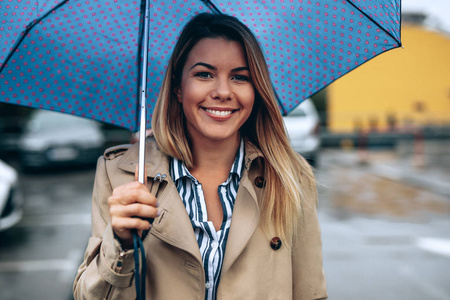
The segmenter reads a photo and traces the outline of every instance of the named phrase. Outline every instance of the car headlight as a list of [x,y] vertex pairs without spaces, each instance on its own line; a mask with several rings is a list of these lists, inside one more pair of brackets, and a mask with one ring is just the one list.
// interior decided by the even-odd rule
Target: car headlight
[[10,185],[12,185],[16,183],[18,176],[16,170],[11,167],[4,162],[0,160],[0,183]]
[[22,140],[19,142],[19,146],[22,150],[31,151],[41,151],[47,148],[48,145],[45,140],[31,137]]

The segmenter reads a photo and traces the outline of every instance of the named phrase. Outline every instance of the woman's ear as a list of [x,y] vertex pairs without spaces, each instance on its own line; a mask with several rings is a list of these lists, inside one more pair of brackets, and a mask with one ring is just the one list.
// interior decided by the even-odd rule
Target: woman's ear
[[176,87],[175,89],[174,87],[174,93],[176,96],[179,103],[182,103],[181,96],[181,89],[180,87]]

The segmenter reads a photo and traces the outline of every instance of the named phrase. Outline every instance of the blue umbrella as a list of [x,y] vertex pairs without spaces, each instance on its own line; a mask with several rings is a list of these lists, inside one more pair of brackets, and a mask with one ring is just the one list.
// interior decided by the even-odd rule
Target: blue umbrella
[[[120,126],[133,131],[139,130],[139,98],[142,27],[141,1],[131,0],[92,1],[70,0],[36,0],[30,1],[0,0],[0,101],[32,107],[58,111],[86,117]],[[259,39],[266,56],[274,88],[279,100],[281,113],[286,114],[303,100],[317,92],[341,76],[381,53],[400,46],[400,0],[316,1],[301,0],[291,1],[232,0],[222,1],[169,0],[164,2],[150,0],[148,61],[147,120],[149,124],[168,59],[180,30],[191,17],[200,12],[209,11],[234,15],[245,23]]]

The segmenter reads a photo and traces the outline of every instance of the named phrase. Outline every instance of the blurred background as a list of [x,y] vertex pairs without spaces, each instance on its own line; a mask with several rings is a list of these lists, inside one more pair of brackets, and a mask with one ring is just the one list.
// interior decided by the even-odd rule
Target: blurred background
[[[405,48],[393,50],[377,57],[345,76],[303,103],[284,120],[293,145],[314,166],[318,184],[325,270],[331,300],[355,299],[384,299],[435,300],[450,299],[450,126],[450,2],[446,0],[403,0],[402,41]],[[0,103],[0,281],[1,299],[71,299],[72,283],[90,235],[90,205],[96,158],[109,146],[135,142],[135,136],[123,129],[53,112],[42,112]]]

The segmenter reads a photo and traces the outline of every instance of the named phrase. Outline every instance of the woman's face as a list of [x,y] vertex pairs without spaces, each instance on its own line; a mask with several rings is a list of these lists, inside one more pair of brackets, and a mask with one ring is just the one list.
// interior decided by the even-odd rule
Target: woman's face
[[186,120],[188,132],[193,143],[232,141],[239,136],[238,130],[250,116],[253,107],[255,95],[253,83],[251,82],[250,73],[244,51],[240,43],[219,38],[206,38],[199,41],[190,52],[182,72],[181,86],[176,91],[178,100],[182,105]]

